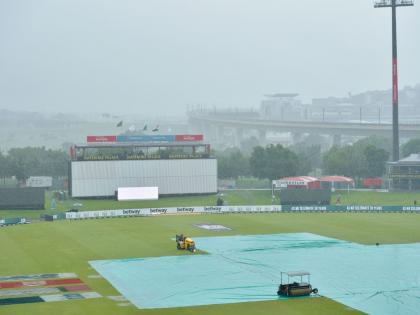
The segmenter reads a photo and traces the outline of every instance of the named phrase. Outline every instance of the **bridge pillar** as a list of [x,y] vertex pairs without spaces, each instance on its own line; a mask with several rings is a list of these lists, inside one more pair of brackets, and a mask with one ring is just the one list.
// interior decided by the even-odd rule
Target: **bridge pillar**
[[214,138],[213,140],[214,135],[212,131],[212,127],[210,124],[203,122],[202,122],[199,127],[200,131],[204,136],[204,139],[206,139],[206,141],[209,141],[213,142]]
[[294,132],[296,133],[292,133],[292,143],[295,144],[299,143],[301,142],[303,137],[303,133]]
[[266,140],[266,130],[264,130],[260,129],[259,131],[258,129],[258,137],[259,143],[262,147],[265,144]]
[[244,130],[241,128],[238,127],[234,129],[235,140],[233,141],[235,142],[234,145],[240,149],[241,143],[243,140]]
[[216,124],[206,124],[205,127],[204,131],[206,139],[212,143],[213,145],[217,145],[219,142],[221,138],[221,134],[219,134],[219,126]]
[[198,122],[197,121],[190,118],[188,121],[188,132],[192,133],[193,134],[198,133],[202,133],[202,124]]
[[224,140],[224,129],[223,125],[214,125],[214,134],[215,142],[218,144],[223,144]]
[[338,134],[334,135],[333,134],[332,140],[332,144],[333,146],[337,146],[340,147],[341,145],[341,135],[336,135]]

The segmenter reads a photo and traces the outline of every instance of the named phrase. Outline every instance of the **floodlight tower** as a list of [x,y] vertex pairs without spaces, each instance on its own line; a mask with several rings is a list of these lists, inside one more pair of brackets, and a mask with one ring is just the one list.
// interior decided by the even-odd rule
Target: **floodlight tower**
[[392,8],[392,90],[393,124],[393,161],[399,161],[399,130],[398,107],[398,71],[397,64],[398,66],[397,57],[397,39],[396,16],[396,8],[404,6],[414,6],[413,0],[374,0],[374,8]]

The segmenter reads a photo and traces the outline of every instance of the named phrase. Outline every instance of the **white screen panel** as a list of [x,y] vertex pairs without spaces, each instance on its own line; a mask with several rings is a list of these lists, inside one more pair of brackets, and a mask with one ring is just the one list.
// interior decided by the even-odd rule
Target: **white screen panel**
[[159,191],[158,187],[118,187],[117,193],[117,197],[119,201],[126,200],[158,200],[159,196]]

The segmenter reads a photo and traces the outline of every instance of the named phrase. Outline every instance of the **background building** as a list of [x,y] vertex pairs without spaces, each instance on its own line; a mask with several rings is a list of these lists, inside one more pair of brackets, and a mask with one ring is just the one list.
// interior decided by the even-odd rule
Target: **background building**
[[293,93],[277,93],[275,94],[266,95],[266,97],[261,103],[260,110],[261,118],[269,120],[290,120],[288,121],[303,120],[305,117],[305,109],[302,105],[301,101],[296,98],[299,94]]
[[401,190],[420,190],[420,154],[411,154],[411,155],[396,162],[392,162],[388,163],[388,175],[390,182],[390,189]]

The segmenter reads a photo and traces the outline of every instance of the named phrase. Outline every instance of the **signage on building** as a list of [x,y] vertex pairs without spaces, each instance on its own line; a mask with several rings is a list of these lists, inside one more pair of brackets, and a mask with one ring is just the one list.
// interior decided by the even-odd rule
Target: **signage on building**
[[162,142],[166,143],[173,142],[198,142],[203,141],[203,134],[198,134],[196,135],[131,135],[109,136],[87,136],[87,143],[97,143],[118,142]]
[[175,137],[175,141],[189,142],[190,141],[203,141],[203,135],[176,135]]
[[87,136],[87,142],[89,143],[112,142],[116,142],[117,140],[117,136]]

